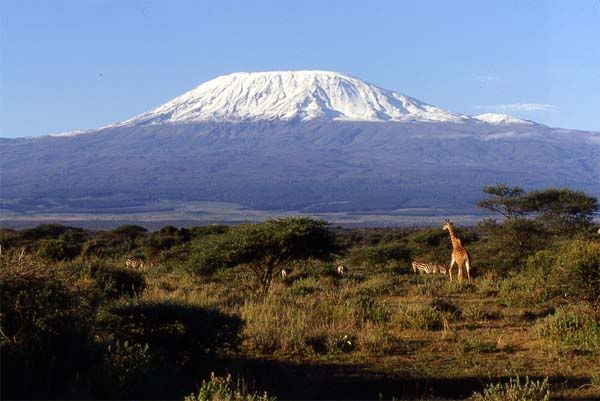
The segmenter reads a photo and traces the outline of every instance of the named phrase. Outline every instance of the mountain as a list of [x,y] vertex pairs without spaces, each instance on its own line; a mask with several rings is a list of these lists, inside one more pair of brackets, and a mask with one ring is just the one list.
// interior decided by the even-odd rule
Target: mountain
[[389,91],[342,74],[324,71],[285,71],[281,72],[247,73],[236,73],[222,76],[207,82],[161,106],[149,112],[126,121],[121,125],[130,125],[165,123],[196,123],[210,121],[228,121],[226,122],[276,120],[289,121],[293,120],[308,121],[317,119],[324,120],[359,121],[427,121],[462,122],[469,118],[449,112],[395,92]]
[[486,114],[473,117],[450,112],[396,92],[387,90],[343,74],[320,71],[286,71],[257,73],[235,73],[216,78],[146,113],[100,129],[33,138],[0,139],[1,202],[5,213],[39,213],[50,210],[73,211],[116,211],[147,207],[159,201],[186,202],[199,201],[230,202],[265,210],[298,210],[303,212],[338,211],[357,212],[413,208],[473,209],[483,186],[498,183],[521,185],[528,189],[550,186],[568,186],[600,196],[600,133],[554,128],[502,114]]

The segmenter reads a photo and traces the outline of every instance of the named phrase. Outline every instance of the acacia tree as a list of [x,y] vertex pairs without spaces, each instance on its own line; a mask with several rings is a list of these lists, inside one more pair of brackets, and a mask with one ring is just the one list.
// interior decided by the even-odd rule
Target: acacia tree
[[498,184],[494,186],[483,187],[483,192],[491,196],[477,203],[477,207],[484,208],[499,213],[508,219],[516,218],[524,214],[523,205],[523,196],[525,192],[522,188],[517,186],[511,187],[505,184]]
[[290,261],[312,257],[328,257],[335,249],[334,237],[325,222],[305,217],[291,217],[293,218],[275,219],[261,223],[247,224],[239,226],[221,234],[207,236],[196,243],[197,252],[193,260],[194,265],[202,272],[209,273],[219,268],[230,267],[241,265],[252,271],[263,295],[268,293],[275,273]]
[[573,231],[584,227],[590,225],[594,214],[599,208],[597,198],[588,195],[581,191],[575,191],[564,188],[559,189],[552,188],[548,189],[531,192],[524,196],[522,205],[525,212],[533,214],[541,221],[555,231],[560,230]]

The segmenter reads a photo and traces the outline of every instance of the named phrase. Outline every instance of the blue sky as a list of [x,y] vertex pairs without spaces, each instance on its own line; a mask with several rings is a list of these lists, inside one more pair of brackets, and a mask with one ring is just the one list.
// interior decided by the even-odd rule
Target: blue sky
[[293,69],[319,69],[343,72],[449,110],[473,115],[488,112],[502,112],[556,126],[600,131],[600,0],[556,1],[459,1],[323,1],[220,1],[136,1],[114,0],[46,1],[4,0],[0,2],[0,137],[30,136],[98,127],[126,119],[155,107],[211,78],[230,72]]

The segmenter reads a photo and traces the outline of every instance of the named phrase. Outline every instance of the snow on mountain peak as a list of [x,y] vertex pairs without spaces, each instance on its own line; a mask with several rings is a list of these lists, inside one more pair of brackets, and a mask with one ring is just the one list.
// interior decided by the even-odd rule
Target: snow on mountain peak
[[472,117],[478,120],[491,124],[499,125],[516,124],[524,124],[531,125],[535,123],[525,120],[520,119],[507,114],[497,113],[486,113]]
[[117,125],[214,121],[288,120],[298,119],[304,121],[317,119],[326,120],[370,121],[413,121],[462,122],[470,120],[468,116],[452,113],[401,94],[387,90],[340,73],[324,71],[275,71],[271,72],[241,72],[217,77],[174,99],[153,110]]

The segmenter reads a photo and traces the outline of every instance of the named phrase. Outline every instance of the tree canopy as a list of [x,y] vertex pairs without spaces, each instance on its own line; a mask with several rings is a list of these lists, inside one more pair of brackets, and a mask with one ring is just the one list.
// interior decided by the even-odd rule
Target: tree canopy
[[483,192],[491,196],[477,203],[477,207],[484,208],[499,213],[508,219],[514,218],[524,214],[522,203],[522,198],[525,192],[522,188],[517,186],[511,187],[505,184],[497,184],[499,185],[484,187]]
[[292,217],[281,219],[273,219],[262,223],[244,224],[229,230],[221,234],[210,235],[199,240],[196,244],[197,253],[194,259],[195,266],[202,272],[211,272],[219,268],[241,265],[248,267],[254,274],[263,292],[268,293],[275,271],[285,266],[289,261],[314,257],[327,257],[334,249],[334,237],[325,222],[305,217]]

